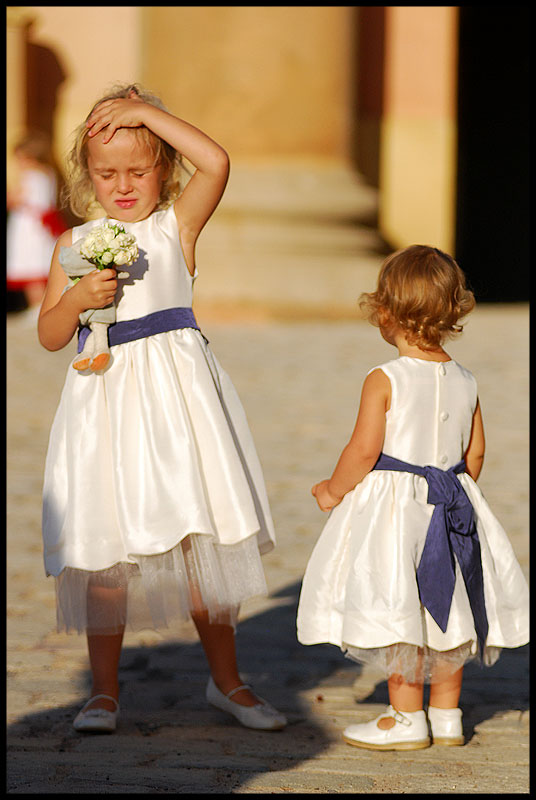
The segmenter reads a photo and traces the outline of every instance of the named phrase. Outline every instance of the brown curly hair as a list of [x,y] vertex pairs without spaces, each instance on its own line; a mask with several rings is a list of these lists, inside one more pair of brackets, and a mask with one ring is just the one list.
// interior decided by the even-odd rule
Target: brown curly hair
[[[95,196],[88,169],[87,155],[88,130],[86,123],[94,109],[104,101],[128,97],[132,90],[145,102],[167,111],[166,107],[158,97],[136,84],[118,84],[111,88],[108,93],[95,103],[85,119],[73,133],[73,144],[66,158],[66,180],[61,199],[65,205],[70,207],[74,214],[83,218],[91,211],[100,208]],[[155,165],[161,163],[168,173],[162,184],[160,199],[155,210],[167,208],[180,194],[184,187],[182,178],[190,174],[182,162],[182,156],[171,146],[144,126],[132,128],[133,133],[152,150]]]
[[390,322],[401,328],[409,344],[418,346],[424,349],[435,349],[446,339],[462,332],[463,328],[459,321],[473,310],[475,303],[474,293],[467,287],[465,275],[451,256],[435,247],[420,245],[412,245],[390,255],[383,263],[378,278],[377,290],[371,293],[362,293],[359,299],[359,306],[365,318],[375,325],[384,326]]

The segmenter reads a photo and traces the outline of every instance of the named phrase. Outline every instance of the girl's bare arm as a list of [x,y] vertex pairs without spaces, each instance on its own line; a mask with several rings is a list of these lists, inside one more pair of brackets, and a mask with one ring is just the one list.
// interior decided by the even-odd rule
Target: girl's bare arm
[[479,400],[477,398],[477,403],[473,418],[472,430],[469,444],[465,456],[466,471],[476,482],[483,466],[485,451],[485,437],[481,409]]
[[339,503],[347,492],[351,491],[373,468],[382,450],[385,432],[385,416],[390,404],[390,381],[382,370],[373,370],[364,381],[357,421],[350,440],[342,452],[331,478],[314,486],[312,492],[322,510],[328,510]]
[[40,312],[38,324],[38,335],[40,343],[47,349],[53,351],[61,349],[70,342],[78,326],[79,314],[90,308],[102,308],[113,301],[117,287],[116,271],[112,269],[96,270],[85,276],[74,286],[63,293],[68,280],[59,262],[59,251],[61,246],[68,247],[72,245],[72,231],[70,230],[62,234],[57,241],[53,256],[46,290]]

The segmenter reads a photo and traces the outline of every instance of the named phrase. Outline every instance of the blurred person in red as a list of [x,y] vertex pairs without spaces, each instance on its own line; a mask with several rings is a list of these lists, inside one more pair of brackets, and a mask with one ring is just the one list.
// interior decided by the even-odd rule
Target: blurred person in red
[[17,176],[15,185],[7,193],[7,243],[6,254],[8,291],[24,291],[28,318],[36,320],[46,285],[51,258],[57,238],[67,227],[57,207],[58,183],[58,172],[53,161],[49,137],[41,132],[29,132],[17,142],[14,149]]

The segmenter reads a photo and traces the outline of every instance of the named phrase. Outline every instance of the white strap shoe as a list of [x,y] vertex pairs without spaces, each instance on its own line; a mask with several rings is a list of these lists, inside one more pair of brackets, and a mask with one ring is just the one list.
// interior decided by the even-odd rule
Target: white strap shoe
[[[103,694],[98,694],[89,699],[73,721],[73,727],[78,731],[85,732],[108,733],[114,732],[116,728],[119,709],[119,704],[113,697]],[[115,704],[116,708],[114,712],[99,708],[88,708],[95,700],[101,698],[110,700]]]
[[207,685],[206,696],[207,701],[212,705],[231,714],[245,727],[263,730],[279,730],[285,727],[287,723],[286,717],[265,701],[259,698],[260,702],[254,706],[244,706],[232,701],[231,697],[243,688],[252,688],[243,684],[225,695],[218,689],[211,676]]
[[462,712],[460,708],[444,709],[428,706],[428,719],[430,723],[432,737],[434,744],[450,746],[459,746],[465,744],[462,725]]
[[[344,730],[343,737],[348,744],[366,749],[387,750],[410,750],[426,748],[430,746],[430,740],[425,712],[421,710],[414,712],[399,712],[389,705],[386,711],[370,722],[351,725]],[[379,720],[393,718],[396,722],[392,727],[385,729],[378,727]]]

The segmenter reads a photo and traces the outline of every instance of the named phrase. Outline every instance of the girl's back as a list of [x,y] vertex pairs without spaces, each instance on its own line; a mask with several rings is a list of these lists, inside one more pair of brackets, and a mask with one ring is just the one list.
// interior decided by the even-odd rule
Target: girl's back
[[389,379],[391,387],[391,398],[390,407],[386,414],[386,425],[383,452],[398,459],[422,466],[429,465],[447,469],[461,460],[469,444],[473,416],[477,401],[477,387],[475,378],[469,371],[453,360],[441,362],[403,356],[380,366]]

